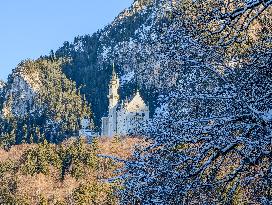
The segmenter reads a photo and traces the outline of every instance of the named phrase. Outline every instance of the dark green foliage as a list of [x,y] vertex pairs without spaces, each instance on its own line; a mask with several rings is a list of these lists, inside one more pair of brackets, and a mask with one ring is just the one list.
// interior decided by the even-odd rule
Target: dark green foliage
[[84,176],[88,170],[96,170],[98,165],[97,152],[97,144],[87,145],[83,139],[79,139],[74,142],[58,146],[50,144],[45,141],[41,143],[37,147],[27,150],[23,155],[21,159],[21,169],[23,173],[29,175],[33,175],[41,173],[45,175],[50,175],[50,167],[54,167],[59,173],[59,178],[64,179],[65,175],[69,174],[74,178],[78,179]]
[[95,144],[90,145],[92,146],[86,146],[86,145],[83,140],[84,139],[78,139],[78,140],[71,144],[67,146],[61,146],[59,150],[58,151],[58,155],[59,155],[62,162],[61,172],[61,176],[63,179],[65,175],[69,173],[70,174],[77,179],[78,179],[84,176],[85,172],[89,170],[86,169],[96,170],[98,164],[97,155],[96,157],[97,151],[97,145]]
[[[113,166],[113,162],[102,158],[98,158],[97,154],[101,152],[97,139],[93,139],[94,144],[87,144],[85,139],[70,139],[58,145],[51,144],[46,141],[42,143],[29,145],[19,145],[6,152],[10,158],[5,159],[5,155],[1,158],[0,167],[0,204],[22,205],[31,204],[38,204],[42,205],[51,204],[62,205],[75,204],[97,204],[101,205],[105,204],[112,205],[117,204],[117,198],[113,192],[117,184],[112,184],[101,180],[101,175],[104,178],[112,176],[112,171],[116,169],[117,165]],[[14,157],[14,153],[19,151],[19,156]],[[3,150],[0,150],[3,154]]]
[[[74,204],[81,205],[91,204],[95,204],[99,205],[100,204],[98,198],[99,198],[99,194],[103,189],[107,188],[100,185],[102,184],[96,183],[93,183],[89,184],[82,184],[74,191],[72,195],[72,199],[74,202]],[[105,201],[106,201],[105,205],[110,205],[117,204],[116,198],[113,194],[111,190],[106,191],[108,192]]]
[[75,42],[79,41],[86,42],[86,50],[84,53],[76,52],[73,44],[70,44],[67,42],[63,44],[65,45],[56,52],[56,56],[61,57],[68,56],[73,59],[70,64],[64,65],[64,71],[67,76],[77,82],[77,85],[84,85],[81,90],[84,95],[85,95],[87,100],[91,103],[93,111],[95,110],[94,114],[95,120],[96,125],[100,125],[99,124],[100,119],[105,112],[106,114],[107,104],[107,82],[109,82],[111,73],[111,67],[108,65],[106,70],[102,71],[97,69],[97,58],[96,58],[98,47],[98,35],[94,34],[92,37],[88,36],[83,37],[75,40]]
[[[50,60],[41,59],[34,61],[29,61],[22,62],[9,78],[8,85],[5,89],[5,99],[3,116],[0,120],[0,142],[3,147],[8,147],[13,144],[28,143],[38,143],[46,140],[57,143],[62,141],[69,136],[75,135],[80,128],[80,120],[83,118],[91,118],[91,114],[90,107],[81,95],[74,82],[68,79],[62,71],[61,67],[65,61],[61,60]],[[16,84],[19,78],[23,82],[22,78],[28,80],[24,80],[29,87],[20,87],[15,90],[10,86]],[[28,99],[21,102],[21,97],[26,95]]]
[[[16,140],[16,135],[14,127],[13,129],[10,129],[10,132],[6,130],[6,132],[2,132],[2,134],[0,136],[0,147],[2,147],[7,150],[8,149],[12,146],[11,145],[15,144]],[[3,129],[5,128],[5,124],[2,128]]]
[[21,170],[22,168],[23,173],[31,175],[37,174],[41,173],[47,175],[49,174],[50,166],[55,166],[53,167],[60,168],[61,166],[61,162],[60,158],[56,152],[55,154],[55,147],[52,145],[48,144],[46,140],[44,142],[39,144],[37,148],[33,148],[25,152],[21,160],[22,165]]

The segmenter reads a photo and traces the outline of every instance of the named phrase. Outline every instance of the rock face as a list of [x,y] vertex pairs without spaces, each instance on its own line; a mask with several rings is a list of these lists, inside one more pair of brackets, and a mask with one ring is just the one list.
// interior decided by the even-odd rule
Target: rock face
[[13,72],[9,77],[9,79],[3,90],[1,100],[1,116],[0,123],[1,127],[0,134],[9,133],[16,129],[15,140],[18,144],[23,141],[30,142],[39,142],[45,138],[50,141],[57,142],[62,141],[64,138],[69,137],[76,133],[80,128],[80,119],[90,119],[91,117],[90,107],[85,101],[76,88],[75,83],[67,78],[61,71],[61,61],[53,60],[39,59],[35,61],[26,61],[21,63]]
[[5,87],[5,82],[1,80],[0,81],[0,89],[3,89],[4,85]]
[[36,94],[34,88],[29,84],[30,83],[23,78],[25,77],[17,73],[13,75],[13,77],[12,81],[9,85],[9,90],[5,93],[5,97],[6,101],[5,101],[3,109],[3,113],[4,117],[7,117],[12,114],[13,115],[19,117],[26,115],[28,111],[28,107],[32,107],[34,98]]
[[1,80],[0,81],[0,99],[3,92],[5,86],[5,82]]
[[[1,110],[3,106],[4,96],[3,96],[5,85],[6,85],[4,81],[0,80],[0,110]],[[1,117],[1,113],[0,115]]]
[[4,100],[2,114],[3,112],[3,116],[7,118],[12,116],[18,118],[22,118],[27,115],[34,113],[39,110],[40,113],[44,109],[42,104],[37,104],[36,100],[42,88],[42,81],[41,76],[38,69],[32,69],[28,66],[33,62],[27,61],[17,67],[9,77],[9,79],[5,87],[3,94]]

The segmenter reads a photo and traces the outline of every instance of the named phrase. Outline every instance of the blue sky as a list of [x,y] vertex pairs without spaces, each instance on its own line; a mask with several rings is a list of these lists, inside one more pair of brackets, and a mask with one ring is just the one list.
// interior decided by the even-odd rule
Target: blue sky
[[77,35],[91,34],[109,23],[124,9],[128,7],[132,4],[133,0],[2,0],[0,3],[0,78],[5,80],[12,70],[21,60],[29,58],[34,59],[42,55],[48,54],[51,49],[55,50],[62,45],[63,41],[72,41]]

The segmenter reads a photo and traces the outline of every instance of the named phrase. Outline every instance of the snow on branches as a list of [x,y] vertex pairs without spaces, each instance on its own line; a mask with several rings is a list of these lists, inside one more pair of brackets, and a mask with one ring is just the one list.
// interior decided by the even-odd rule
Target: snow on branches
[[235,60],[219,54],[223,50],[206,46],[193,40],[184,33],[177,24],[172,23],[165,34],[160,38],[161,42],[157,57],[160,67],[161,81],[167,82],[175,76],[175,82],[170,87],[164,88],[164,93],[159,97],[160,106],[156,111],[155,116],[147,133],[148,138],[151,142],[150,147],[138,149],[131,160],[125,163],[124,188],[121,192],[121,204],[158,204],[162,205],[173,204],[268,204],[272,202],[271,190],[272,178],[272,76],[271,48],[256,47],[255,53],[248,53]]
[[[269,26],[270,24],[265,17],[271,15],[272,7],[272,0],[207,0],[182,0],[180,1],[171,1],[173,16],[179,18],[186,18],[190,15],[189,22],[193,22],[193,25],[197,25],[197,33],[206,33],[206,35],[211,36],[212,35],[218,46],[228,46],[234,43],[240,43],[245,41],[258,39],[264,29],[266,30],[270,30]],[[192,25],[188,23],[190,27]]]

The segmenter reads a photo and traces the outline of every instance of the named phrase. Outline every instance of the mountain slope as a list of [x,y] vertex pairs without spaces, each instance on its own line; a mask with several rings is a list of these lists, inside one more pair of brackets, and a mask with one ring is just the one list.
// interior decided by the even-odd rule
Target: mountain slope
[[[116,61],[118,74],[122,81],[122,85],[120,91],[122,99],[131,95],[139,88],[145,100],[148,101],[151,108],[151,112],[155,110],[156,106],[157,93],[154,84],[146,84],[149,86],[143,86],[143,76],[148,76],[150,73],[141,74],[142,70],[149,61],[145,61],[150,58],[154,59],[154,54],[149,52],[155,42],[154,35],[158,32],[156,29],[162,21],[161,12],[162,5],[155,4],[153,1],[135,1],[131,7],[123,12],[107,27],[91,36],[87,35],[82,37],[75,38],[74,43],[65,42],[63,46],[54,53],[49,56],[41,58],[36,61],[26,61],[20,64],[13,72],[10,76],[1,96],[1,121],[2,129],[0,130],[4,140],[3,144],[39,141],[45,138],[53,142],[61,141],[66,137],[74,134],[79,128],[79,122],[82,117],[90,117],[90,110],[82,96],[86,96],[86,99],[91,103],[95,125],[99,128],[101,117],[106,114],[108,101],[107,99],[108,85],[112,69],[112,63]],[[55,59],[69,59],[69,63],[64,63]]]
[[[55,53],[55,57],[67,57],[71,58],[71,64],[64,66],[64,73],[80,85],[86,85],[82,88],[82,92],[86,95],[86,99],[91,103],[94,114],[94,119],[96,126],[100,126],[100,121],[101,117],[106,115],[108,102],[107,98],[108,88],[113,61],[116,64],[118,73],[121,78],[121,100],[132,94],[138,87],[144,98],[150,105],[152,116],[157,106],[157,98],[159,94],[169,91],[182,78],[178,70],[185,60],[186,56],[190,56],[191,63],[204,61],[213,66],[218,68],[218,73],[221,72],[219,67],[223,64],[225,65],[232,60],[229,54],[221,48],[221,51],[216,50],[207,52],[206,45],[202,45],[194,40],[192,36],[197,36],[206,25],[202,18],[206,10],[208,11],[213,7],[207,3],[202,3],[208,8],[192,7],[198,5],[193,1],[186,1],[150,0],[146,1],[140,0],[135,0],[132,6],[118,15],[114,21],[103,29],[91,35],[76,37],[73,43],[66,42]],[[238,56],[232,58],[238,58],[241,53],[245,53],[246,48],[235,44],[232,48],[228,48],[231,53],[238,49]],[[181,16],[173,16],[173,4],[175,12],[182,10]],[[217,38],[206,36],[209,42]],[[262,35],[258,35],[253,38],[257,39]],[[249,37],[252,38],[252,33],[249,33]]]
[[45,139],[55,142],[63,141],[63,139],[76,133],[79,128],[80,120],[83,118],[90,118],[91,114],[89,106],[84,100],[77,89],[75,83],[68,79],[61,71],[62,60],[51,60],[39,59],[35,61],[28,60],[20,64],[9,77],[7,84],[4,88],[3,95],[4,101],[2,110],[1,131],[1,136],[10,135],[10,139],[17,143],[26,142],[39,142]]
[[117,65],[117,71],[121,79],[122,83],[120,91],[122,99],[133,94],[137,88],[140,88],[141,93],[146,101],[148,101],[151,108],[151,114],[155,110],[157,94],[154,90],[154,82],[150,87],[143,86],[143,80],[142,76],[150,74],[148,73],[142,73],[148,63],[153,59],[152,66],[158,66],[155,61],[153,52],[161,34],[159,29],[164,20],[163,13],[164,6],[153,1],[135,1],[132,6],[124,11],[109,25],[102,30],[97,32],[91,36],[88,35],[80,37],[76,37],[73,43],[65,42],[63,46],[55,52],[55,57],[68,57],[72,59],[71,64],[64,66],[64,73],[80,85],[86,85],[82,88],[82,92],[86,95],[87,100],[91,103],[93,109],[96,125],[100,127],[100,120],[103,115],[106,115],[108,102],[107,98],[108,88],[113,62]]

